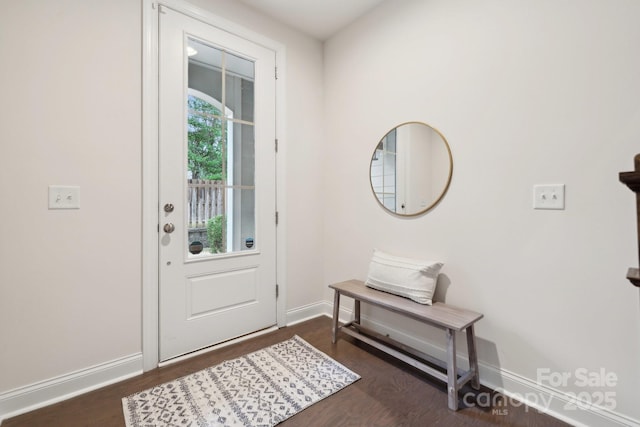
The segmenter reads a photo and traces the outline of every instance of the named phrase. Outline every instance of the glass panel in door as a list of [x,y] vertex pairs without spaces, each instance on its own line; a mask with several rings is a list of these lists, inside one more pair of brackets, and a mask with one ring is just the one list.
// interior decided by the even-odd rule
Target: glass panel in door
[[255,219],[255,185],[254,90],[255,64],[251,61],[189,37],[187,117],[187,167],[186,188],[187,214],[186,218],[188,259],[207,257],[236,252],[255,250],[257,246]]

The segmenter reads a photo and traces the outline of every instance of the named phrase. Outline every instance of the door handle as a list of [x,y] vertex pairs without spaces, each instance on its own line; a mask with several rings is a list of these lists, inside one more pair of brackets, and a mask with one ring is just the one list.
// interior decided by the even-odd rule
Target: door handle
[[175,229],[175,228],[174,224],[170,223],[168,223],[163,226],[163,230],[167,233],[172,233]]

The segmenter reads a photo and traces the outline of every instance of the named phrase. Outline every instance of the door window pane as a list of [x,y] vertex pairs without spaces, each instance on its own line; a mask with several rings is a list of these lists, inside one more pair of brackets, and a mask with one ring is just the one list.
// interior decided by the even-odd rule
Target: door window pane
[[247,122],[254,122],[254,63],[246,59],[230,54],[226,54],[226,60],[227,67],[225,75],[225,89],[226,105],[235,111],[235,119]]
[[253,62],[192,39],[188,39],[188,46],[192,48],[188,61],[189,74],[187,104],[187,207],[188,249],[190,258],[256,249],[258,241],[255,232],[255,147],[253,118],[254,106],[253,80],[255,67]]

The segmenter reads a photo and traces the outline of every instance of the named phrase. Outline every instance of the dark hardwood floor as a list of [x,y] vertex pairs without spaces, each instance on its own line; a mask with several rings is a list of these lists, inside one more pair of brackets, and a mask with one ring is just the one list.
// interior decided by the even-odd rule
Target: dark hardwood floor
[[[461,409],[454,413],[448,409],[445,385],[406,365],[344,335],[333,345],[330,339],[330,318],[320,317],[198,356],[182,362],[153,370],[131,379],[4,421],[2,427],[29,426],[67,427],[82,426],[124,426],[121,398],[150,387],[191,373],[232,358],[254,351],[297,335],[360,375],[360,380],[280,424],[284,427],[303,426],[394,426],[538,426],[542,427],[563,426],[567,424],[525,406],[514,406],[505,399],[492,393],[490,400],[484,387],[480,392],[465,388],[460,393]],[[493,407],[487,407],[488,402],[493,403]],[[472,393],[465,398],[465,393]]]

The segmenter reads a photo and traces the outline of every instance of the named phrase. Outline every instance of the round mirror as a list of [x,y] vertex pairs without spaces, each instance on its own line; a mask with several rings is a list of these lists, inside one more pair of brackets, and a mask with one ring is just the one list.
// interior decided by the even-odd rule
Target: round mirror
[[418,122],[408,122],[395,127],[384,136],[375,148],[370,165],[370,181],[373,192],[381,206],[396,215],[412,216],[421,214],[433,208],[444,196],[450,184],[453,166],[450,148],[445,138],[439,131],[424,123]]

